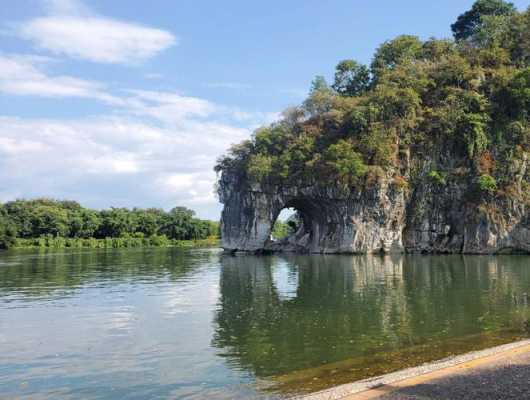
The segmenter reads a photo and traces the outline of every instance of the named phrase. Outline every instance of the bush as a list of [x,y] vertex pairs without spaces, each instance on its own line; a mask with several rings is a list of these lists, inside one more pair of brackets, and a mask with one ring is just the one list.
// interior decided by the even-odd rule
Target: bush
[[362,156],[354,150],[352,143],[345,140],[341,140],[338,142],[328,147],[324,155],[324,159],[327,167],[331,170],[333,175],[339,179],[340,183],[345,184],[354,184],[358,179],[366,174],[367,168],[363,161]]
[[497,184],[495,178],[490,175],[486,174],[485,174],[478,177],[477,182],[477,186],[479,190],[480,191],[484,193],[490,193],[490,194],[496,191],[497,189]]
[[7,249],[11,247],[15,244],[16,240],[16,227],[5,218],[0,218],[0,249]]
[[432,182],[439,186],[445,186],[447,183],[446,179],[446,175],[445,173],[441,173],[435,170],[431,170],[428,174],[428,176]]
[[249,176],[256,181],[260,182],[267,177],[272,173],[272,157],[265,155],[261,154],[251,155],[248,165],[247,170]]

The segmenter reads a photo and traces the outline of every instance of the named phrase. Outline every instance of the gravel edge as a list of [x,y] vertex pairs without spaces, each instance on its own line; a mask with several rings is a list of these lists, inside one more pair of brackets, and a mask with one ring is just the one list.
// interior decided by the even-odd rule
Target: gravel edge
[[526,339],[519,341],[510,343],[482,350],[466,353],[461,355],[453,356],[418,366],[363,380],[341,385],[303,396],[294,397],[293,400],[337,400],[349,395],[358,393],[384,385],[411,378],[446,368],[455,366],[462,363],[494,355],[516,349],[525,346],[530,345],[530,339]]

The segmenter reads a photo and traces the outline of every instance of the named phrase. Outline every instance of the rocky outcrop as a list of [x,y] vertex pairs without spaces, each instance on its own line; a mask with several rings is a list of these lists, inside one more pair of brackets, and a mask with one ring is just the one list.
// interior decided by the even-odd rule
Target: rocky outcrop
[[[240,176],[223,172],[218,187],[219,197],[224,206],[221,223],[223,249],[230,251],[261,252],[266,251],[291,251],[317,253],[399,253],[406,252],[486,254],[508,252],[530,252],[530,224],[529,209],[526,199],[492,196],[488,199],[479,201],[469,199],[469,181],[455,179],[442,186],[423,178],[410,179],[414,184],[406,185],[398,184],[392,173],[381,176],[374,183],[361,185],[357,188],[345,190],[332,182],[325,186],[321,183],[289,185],[260,184],[251,182]],[[295,234],[279,243],[270,239],[272,227],[281,210],[290,207],[295,208],[301,216],[302,224]]]

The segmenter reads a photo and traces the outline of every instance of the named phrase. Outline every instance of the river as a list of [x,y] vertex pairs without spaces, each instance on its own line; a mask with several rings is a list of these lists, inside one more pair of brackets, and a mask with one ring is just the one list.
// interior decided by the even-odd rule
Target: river
[[186,250],[166,248],[102,250],[11,251],[0,253],[0,399],[223,399],[278,398],[313,391],[455,354],[508,342],[527,336],[530,331],[530,256],[305,256],[227,256],[217,249]]

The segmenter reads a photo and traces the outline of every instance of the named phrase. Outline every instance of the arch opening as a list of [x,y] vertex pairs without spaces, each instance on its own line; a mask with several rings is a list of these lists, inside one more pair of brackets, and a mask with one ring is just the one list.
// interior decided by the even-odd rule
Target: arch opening
[[311,202],[301,199],[297,199],[288,202],[277,214],[274,219],[269,240],[266,246],[267,250],[282,252],[308,252],[313,236],[312,232],[317,214],[316,210],[311,206]]
[[300,223],[300,218],[297,210],[293,207],[287,207],[281,210],[273,225],[271,236],[271,240],[278,241],[283,239],[295,233],[299,227]]

